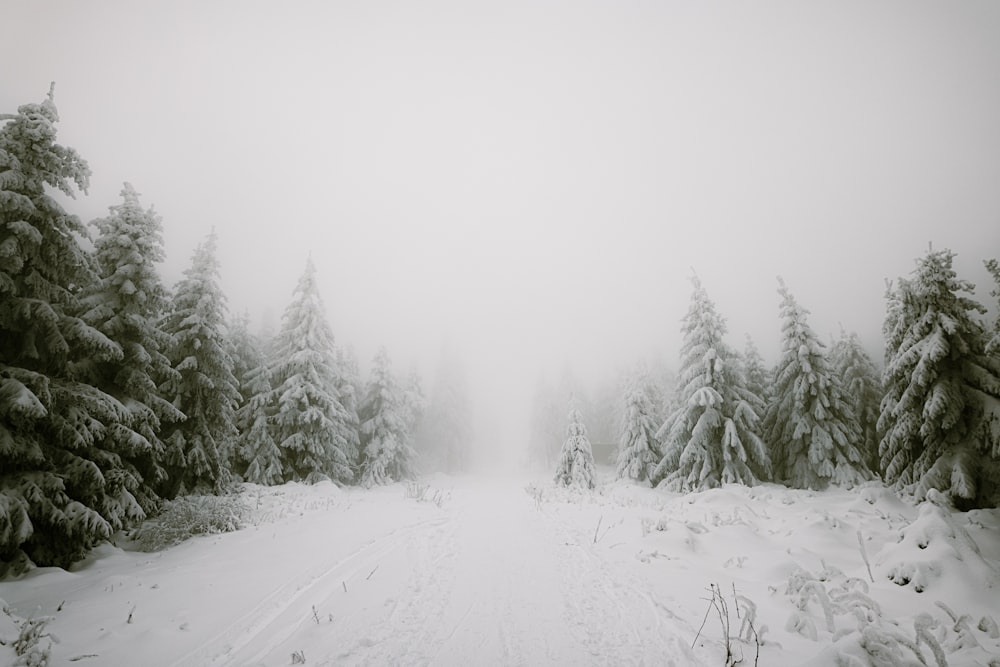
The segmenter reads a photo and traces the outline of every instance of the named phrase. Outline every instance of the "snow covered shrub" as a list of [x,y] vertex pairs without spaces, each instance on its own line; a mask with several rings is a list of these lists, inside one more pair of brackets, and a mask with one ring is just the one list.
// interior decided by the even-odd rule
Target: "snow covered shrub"
[[586,428],[582,421],[582,417],[575,405],[571,409],[568,416],[567,437],[560,453],[554,482],[560,485],[591,489],[595,488],[595,464]]
[[877,567],[889,579],[901,586],[911,585],[916,592],[924,592],[937,579],[954,570],[963,572],[963,579],[971,579],[991,588],[1000,582],[1000,574],[983,556],[977,544],[969,534],[954,518],[946,497],[934,490],[929,490],[927,500],[920,505],[917,519],[901,530],[899,543],[884,546],[877,559]]
[[237,531],[242,528],[249,515],[249,508],[241,495],[227,495],[225,496],[184,496],[165,503],[162,511],[154,518],[148,520],[141,525],[134,536],[137,547],[143,551],[156,551],[168,548],[197,535],[214,534]]
[[[54,618],[50,616],[34,617],[22,619],[13,616],[4,605],[3,610],[4,615],[12,619],[18,630],[18,634],[11,644],[16,658],[11,667],[47,667],[50,663],[50,655],[53,643],[59,641],[47,631],[47,626]],[[0,599],[0,605],[4,604]]]

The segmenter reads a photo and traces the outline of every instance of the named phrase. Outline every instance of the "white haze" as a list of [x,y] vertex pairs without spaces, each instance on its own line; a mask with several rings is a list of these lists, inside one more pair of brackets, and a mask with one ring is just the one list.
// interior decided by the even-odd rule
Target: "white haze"
[[640,357],[676,364],[693,267],[726,318],[736,346],[748,332],[771,361],[780,343],[775,275],[782,275],[823,336],[856,329],[878,357],[885,279],[908,274],[929,242],[958,252],[957,268],[989,300],[982,259],[1000,255],[1000,3],[974,2],[508,2],[94,2],[15,0],[4,5],[0,113],[40,99],[55,80],[61,143],[77,148],[94,170],[90,193],[68,207],[86,221],[105,214],[127,179],[163,217],[167,255],[163,278],[172,285],[187,266],[194,247],[213,226],[219,235],[223,285],[233,310],[276,325],[309,253],[317,266],[329,318],[339,342],[353,345],[364,365],[384,343],[401,372],[415,364],[430,389],[441,346],[448,340],[466,361],[480,437],[512,448],[524,437],[528,400],[540,371],[553,378],[568,366],[589,383]]

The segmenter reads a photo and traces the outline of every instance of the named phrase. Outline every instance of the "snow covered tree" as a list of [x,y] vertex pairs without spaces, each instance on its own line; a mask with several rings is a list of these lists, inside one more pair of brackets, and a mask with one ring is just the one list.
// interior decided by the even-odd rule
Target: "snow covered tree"
[[402,391],[392,373],[389,357],[385,348],[380,348],[373,361],[372,374],[360,409],[362,454],[361,463],[361,484],[367,488],[412,477],[412,464],[415,454],[408,442],[406,405]]
[[276,412],[275,398],[267,365],[262,360],[257,368],[247,373],[244,391],[248,399],[236,412],[236,422],[240,435],[236,455],[246,463],[242,477],[248,482],[265,485],[281,484],[285,479],[281,454],[272,434],[274,417]]
[[316,283],[316,270],[310,257],[294,291],[294,298],[283,314],[281,330],[275,342],[272,376],[277,411],[274,418],[275,440],[281,452],[286,479],[310,479],[322,474],[338,482],[348,482],[355,478],[349,457],[355,437],[351,416],[344,406],[338,387],[342,387],[333,336]]
[[844,394],[845,400],[850,407],[861,430],[861,438],[857,444],[869,469],[874,471],[879,469],[878,458],[878,440],[877,425],[882,395],[880,374],[874,363],[864,349],[856,332],[847,333],[842,331],[840,339],[833,346],[831,352],[831,364],[835,375],[839,378]]
[[996,428],[1000,404],[1000,362],[985,353],[985,329],[972,315],[985,313],[984,307],[965,294],[973,294],[974,284],[958,278],[952,267],[954,252],[930,250],[919,262],[911,280],[900,280],[895,288],[889,289],[886,322],[886,363],[882,381],[885,389],[878,426],[881,435],[879,453],[887,481],[912,490],[921,499],[931,489],[937,489],[968,505],[977,505],[995,502],[1000,485],[1000,443]]
[[554,481],[559,485],[594,489],[596,482],[596,471],[590,442],[587,435],[587,430],[582,420],[582,416],[575,404],[571,399],[571,408],[568,415],[568,424],[566,432],[566,439],[561,449]]
[[181,422],[185,416],[160,394],[160,384],[178,377],[166,354],[173,341],[159,325],[168,302],[168,295],[155,265],[164,259],[161,220],[152,209],[144,210],[133,187],[125,182],[122,192],[122,203],[111,207],[109,216],[91,222],[99,231],[93,250],[99,278],[84,291],[81,301],[83,319],[121,347],[124,357],[119,361],[94,359],[79,365],[79,376],[121,402],[129,412],[128,424],[107,430],[103,435],[101,448],[118,453],[126,469],[119,482],[135,497],[146,513],[156,508],[157,497],[154,489],[166,481],[166,472],[160,464],[166,449],[159,436],[163,424]]
[[176,287],[170,310],[162,325],[175,338],[169,355],[178,376],[164,384],[165,394],[172,398],[174,405],[186,415],[186,420],[172,427],[165,439],[167,448],[164,462],[170,476],[164,493],[169,497],[199,490],[223,490],[230,480],[228,449],[236,432],[234,420],[240,397],[227,335],[225,298],[219,286],[219,266],[216,256],[217,237],[213,231],[195,250],[191,264]]
[[985,349],[986,353],[996,357],[1000,357],[1000,263],[995,259],[991,259],[984,262],[996,285],[994,289],[990,292],[991,296],[997,299],[997,314],[992,331],[989,335]]
[[20,106],[16,113],[0,115],[0,267],[0,561],[11,561],[25,554],[38,565],[66,565],[83,556],[90,547],[109,537],[116,528],[143,519],[143,511],[132,491],[137,489],[134,472],[124,457],[140,457],[151,453],[147,440],[109,435],[125,434],[133,418],[130,410],[117,398],[86,383],[80,370],[89,364],[122,364],[123,348],[81,318],[80,292],[97,281],[96,265],[79,243],[88,231],[75,216],[69,215],[47,190],[53,187],[72,197],[75,188],[86,192],[90,171],[85,161],[73,150],[56,144],[57,112],[51,89],[46,101]]
[[680,406],[669,416],[656,434],[662,445],[663,455],[653,474],[653,480],[675,490],[699,490],[727,483],[754,484],[769,474],[770,466],[767,450],[758,432],[759,413],[763,406],[760,398],[748,389],[736,355],[723,340],[726,330],[725,320],[718,313],[699,280],[694,276],[691,304],[682,324],[684,339],[681,351],[681,365],[678,389]]
[[657,394],[644,368],[629,377],[623,398],[624,407],[621,412],[616,472],[619,479],[627,478],[637,481],[648,481],[661,457],[656,436],[659,424],[656,420],[656,410],[651,398]]
[[337,383],[336,387],[346,416],[346,427],[344,431],[344,436],[347,442],[344,451],[351,468],[356,470],[361,452],[359,405],[364,389],[362,385],[357,357],[352,347],[337,346],[336,354],[337,364]]
[[759,397],[763,403],[764,409],[771,402],[772,381],[771,374],[751,337],[747,334],[745,342],[745,347],[740,359],[747,388],[752,394]]
[[831,483],[850,486],[869,479],[871,475],[858,444],[861,440],[861,429],[841,386],[840,380],[831,368],[823,345],[809,326],[806,319],[808,312],[798,304],[779,277],[780,310],[783,323],[782,353],[776,369],[774,398],[768,409],[764,422],[765,437],[772,448],[772,462],[777,478],[799,488],[821,489]]

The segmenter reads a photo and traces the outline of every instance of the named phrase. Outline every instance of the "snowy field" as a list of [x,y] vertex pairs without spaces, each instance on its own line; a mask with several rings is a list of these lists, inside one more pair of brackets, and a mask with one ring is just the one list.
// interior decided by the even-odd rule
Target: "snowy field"
[[[590,494],[557,489],[543,480],[435,477],[424,479],[420,490],[400,484],[369,491],[318,486],[247,487],[244,497],[253,517],[242,531],[196,538],[162,552],[141,553],[125,538],[101,548],[71,572],[45,567],[0,584],[0,595],[15,616],[51,616],[51,665],[253,666],[266,665],[726,665],[727,658],[742,665],[988,665],[1000,655],[1000,510],[955,512],[931,503],[909,506],[881,487],[815,493],[772,486],[726,488],[685,496],[609,482]],[[13,664],[17,628],[9,617],[0,614],[0,664]]]

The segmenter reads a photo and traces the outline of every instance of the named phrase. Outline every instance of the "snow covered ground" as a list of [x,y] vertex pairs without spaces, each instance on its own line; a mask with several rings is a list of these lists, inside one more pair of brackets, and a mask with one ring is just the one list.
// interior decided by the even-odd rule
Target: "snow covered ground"
[[[815,493],[772,486],[727,488],[685,496],[609,482],[591,494],[558,489],[542,480],[427,477],[424,499],[408,498],[404,484],[370,490],[340,489],[330,484],[250,487],[245,495],[255,518],[240,532],[196,538],[156,554],[133,551],[125,539],[101,548],[71,572],[45,567],[0,584],[0,595],[17,617],[53,616],[47,628],[59,641],[51,648],[51,665],[251,666],[256,665],[726,665],[726,642],[741,665],[853,665],[940,664],[935,652],[950,665],[989,665],[1000,653],[1000,510],[958,513],[931,503],[912,508],[881,487]],[[0,664],[13,663],[17,625],[0,614]],[[715,585],[728,614],[729,632],[710,600]]]

